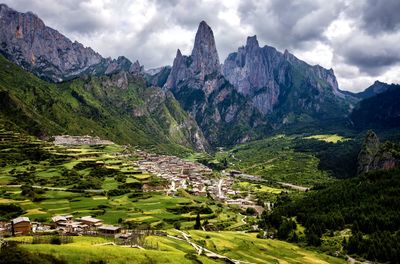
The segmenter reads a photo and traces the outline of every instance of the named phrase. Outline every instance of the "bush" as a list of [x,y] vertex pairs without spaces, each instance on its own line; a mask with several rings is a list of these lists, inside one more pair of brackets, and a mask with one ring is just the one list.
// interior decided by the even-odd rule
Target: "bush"
[[57,245],[61,245],[61,239],[59,237],[55,236],[56,237],[52,237],[50,240],[50,244]]
[[181,226],[181,223],[179,222],[175,222],[173,225],[175,229],[176,229],[180,230]]

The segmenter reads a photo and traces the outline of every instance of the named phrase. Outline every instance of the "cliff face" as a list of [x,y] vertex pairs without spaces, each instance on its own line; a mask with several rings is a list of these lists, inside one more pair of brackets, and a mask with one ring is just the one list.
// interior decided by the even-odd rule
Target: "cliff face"
[[[319,115],[326,107],[332,107],[324,103],[330,101],[338,101],[334,103],[340,104],[343,101],[345,96],[340,92],[336,78],[332,70],[327,70],[320,66],[312,66],[298,59],[287,51],[281,53],[274,48],[268,46],[260,47],[258,42],[256,36],[248,37],[245,46],[239,48],[237,52],[231,53],[225,61],[223,67],[223,74],[235,88],[238,92],[251,99],[253,105],[263,114],[268,114],[283,106],[283,114],[301,110],[312,116]],[[285,117],[281,115],[281,119]]]
[[260,48],[256,36],[248,37],[246,46],[238,48],[238,52],[230,54],[223,65],[223,74],[240,94],[251,97],[253,104],[258,110],[264,114],[271,112],[275,104],[277,103],[279,94],[279,86],[274,74],[274,67],[279,67],[282,63],[282,59],[278,56],[277,52],[269,52],[265,49]]
[[99,54],[88,47],[84,47],[80,42],[73,42],[57,31],[45,25],[43,21],[37,16],[31,12],[25,13],[20,13],[2,4],[0,6],[0,51],[5,57],[42,78],[54,82],[58,82],[73,78],[82,74],[110,74],[122,70],[129,70],[132,64],[127,58],[121,57],[116,60],[108,58],[104,58]]

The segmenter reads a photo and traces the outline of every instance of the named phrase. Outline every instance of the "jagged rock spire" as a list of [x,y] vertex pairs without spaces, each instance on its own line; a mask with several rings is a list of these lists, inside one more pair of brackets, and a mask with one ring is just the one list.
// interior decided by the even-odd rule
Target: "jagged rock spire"
[[202,21],[199,25],[195,38],[195,41],[191,56],[184,56],[178,48],[170,74],[164,87],[168,89],[175,88],[180,81],[184,80],[195,79],[203,82],[206,76],[210,74],[216,73],[220,74],[221,70],[218,54],[212,29],[208,26],[206,22]]
[[191,55],[193,60],[192,67],[194,73],[200,73],[200,79],[204,79],[206,75],[216,72],[220,72],[220,64],[217,50],[213,33],[212,29],[211,29],[204,20],[199,25],[196,35],[195,40],[194,47]]

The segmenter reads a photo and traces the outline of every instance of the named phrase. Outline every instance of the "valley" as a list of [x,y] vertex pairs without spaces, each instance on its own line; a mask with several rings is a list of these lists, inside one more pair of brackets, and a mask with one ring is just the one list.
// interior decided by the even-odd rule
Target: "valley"
[[[400,257],[400,118],[400,85],[388,82],[398,81],[397,22],[389,13],[400,8],[390,1],[372,6],[367,0],[359,3],[312,3],[305,1],[267,1],[176,1],[108,2],[20,1],[4,0],[17,8],[0,4],[0,263],[26,264],[185,263],[283,264],[314,263],[399,263]],[[368,14],[381,8],[390,22],[379,28],[381,16]],[[102,51],[103,55],[79,42],[76,37]],[[364,42],[374,44],[363,48]]]

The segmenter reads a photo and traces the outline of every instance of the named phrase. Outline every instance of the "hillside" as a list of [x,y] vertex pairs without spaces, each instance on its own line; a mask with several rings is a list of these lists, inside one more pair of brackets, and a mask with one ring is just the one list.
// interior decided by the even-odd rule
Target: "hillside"
[[387,129],[396,128],[400,126],[400,107],[399,103],[400,99],[400,85],[387,85],[386,91],[377,94],[360,101],[350,115],[352,121],[357,129],[369,129],[373,128],[380,129]]
[[[400,186],[399,169],[386,171],[376,171],[353,179],[345,180],[319,190],[310,192],[307,196],[302,199],[292,201],[275,210],[273,215],[296,216],[297,221],[306,227],[306,240],[308,244],[318,246],[331,240],[333,232],[337,230],[341,231],[351,227],[352,231],[350,236],[339,235],[338,242],[336,250],[342,250],[343,246],[345,251],[368,259],[383,262],[398,263],[400,249],[399,236],[400,227],[397,220],[400,216],[398,209],[400,205],[397,198],[400,192]],[[322,241],[318,238],[322,237]]]
[[87,135],[94,135],[111,140],[118,143],[127,143],[148,149],[155,149],[156,151],[177,153],[190,151],[192,149],[203,150],[207,148],[207,143],[195,121],[184,112],[171,93],[162,91],[160,88],[146,87],[144,80],[140,77],[124,72],[109,76],[95,77],[84,77],[67,82],[56,84],[46,82],[25,71],[4,58],[0,56],[0,118],[6,127],[28,132],[37,136],[48,137],[59,134]]

